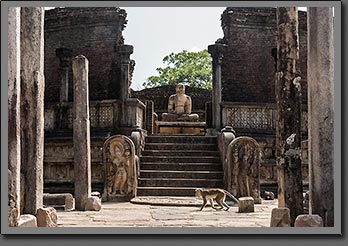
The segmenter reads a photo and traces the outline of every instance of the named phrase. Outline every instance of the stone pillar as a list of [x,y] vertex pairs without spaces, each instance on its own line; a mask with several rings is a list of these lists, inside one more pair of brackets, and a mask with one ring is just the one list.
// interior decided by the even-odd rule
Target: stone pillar
[[133,46],[129,45],[122,45],[120,48],[119,52],[121,57],[120,58],[120,66],[121,71],[120,76],[120,98],[122,101],[126,101],[129,97],[130,76],[130,56],[133,52]]
[[56,56],[59,58],[60,62],[60,74],[61,78],[60,95],[60,103],[64,102],[68,102],[68,93],[69,77],[69,73],[70,61],[72,54],[72,50],[64,48],[58,48],[60,49],[56,49]]
[[73,134],[74,156],[75,189],[75,205],[77,210],[85,210],[85,207],[87,200],[91,193],[91,164],[90,141],[90,129],[89,106],[88,74],[88,60],[82,54],[73,59],[72,68],[73,68],[74,96],[73,110],[74,114],[73,123]]
[[220,104],[222,100],[222,96],[221,93],[222,89],[221,80],[221,65],[223,56],[223,52],[227,49],[227,45],[219,43],[215,43],[214,45],[209,45],[208,47],[208,51],[211,55],[213,60],[212,62],[213,78],[212,84],[213,82],[212,101],[212,113],[213,115],[212,120],[213,128],[219,131],[221,127],[221,108]]
[[24,204],[23,213],[36,214],[37,209],[43,206],[43,170],[44,136],[44,7],[23,7],[21,10],[21,83],[21,162],[21,170],[25,178],[24,183]]
[[297,66],[299,48],[298,45],[298,23],[297,10],[294,6],[289,8],[279,7],[276,12],[278,33],[277,40],[277,68],[275,88],[277,108],[276,135],[276,159],[278,182],[278,207],[286,207],[290,209],[291,224],[293,225],[297,216],[303,213],[303,194],[301,164],[301,90],[300,78],[297,73],[296,64]]
[[318,8],[309,8],[308,15],[308,35],[309,39],[308,48],[308,103],[309,107],[308,114],[308,124],[309,132],[308,136],[309,142],[309,159],[310,213],[318,214],[322,217],[324,226],[334,226],[334,179],[333,181],[334,164],[333,159],[334,151],[333,147],[334,141],[334,126],[333,122],[334,118],[334,107],[333,103],[334,93],[334,61],[333,56],[334,52],[333,45],[333,9],[328,7]]
[[69,98],[69,71],[71,64],[71,62],[72,50],[65,48],[58,48],[60,49],[56,49],[56,56],[59,58],[60,62],[60,76],[61,80],[60,91],[60,97],[58,109],[58,116],[56,120],[58,129],[66,127],[65,118],[66,115],[68,110],[68,106],[63,104],[65,103],[63,102],[68,102]]
[[222,132],[218,134],[218,146],[222,162],[223,172],[223,181],[224,189],[225,189],[230,192],[233,193],[232,180],[232,170],[228,160],[231,158],[230,155],[231,154],[228,150],[229,145],[235,138],[236,133],[234,129],[230,126],[227,126],[220,131]]
[[154,133],[154,102],[151,100],[147,100],[145,101],[146,109],[146,126],[147,134],[150,135]]
[[9,201],[8,199],[9,213],[9,226],[17,226],[17,216],[12,216],[16,214],[18,215],[20,210],[20,163],[21,159],[20,148],[20,7],[10,7],[8,15],[8,168],[9,172],[8,181],[8,193]]

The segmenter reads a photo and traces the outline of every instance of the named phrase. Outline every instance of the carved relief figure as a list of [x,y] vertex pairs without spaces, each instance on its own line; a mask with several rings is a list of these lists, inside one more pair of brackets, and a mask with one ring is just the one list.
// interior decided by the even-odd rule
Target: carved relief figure
[[117,168],[117,171],[114,177],[113,190],[114,193],[112,194],[117,194],[117,192],[118,190],[120,194],[124,194],[127,193],[124,189],[127,183],[127,173],[123,162],[119,163],[119,164]]
[[227,182],[231,182],[232,192],[235,196],[240,197],[244,197],[248,196],[253,197],[255,203],[260,203],[260,179],[259,175],[260,165],[260,148],[257,142],[253,138],[247,137],[238,137],[231,142],[228,147],[228,163],[231,167],[232,172],[232,179]]
[[193,114],[191,113],[192,107],[192,102],[191,97],[185,94],[185,85],[180,83],[176,85],[176,94],[174,94],[169,97],[168,106],[168,113],[163,113],[162,116],[162,120],[165,121],[197,121],[199,117],[198,114]]
[[137,180],[137,169],[135,159],[135,149],[134,144],[131,139],[125,136],[120,135],[116,135],[111,137],[105,141],[103,148],[103,158],[105,167],[105,171],[103,199],[108,201],[112,200],[121,195],[122,196],[131,197],[135,196],[136,189],[136,185],[135,180]]

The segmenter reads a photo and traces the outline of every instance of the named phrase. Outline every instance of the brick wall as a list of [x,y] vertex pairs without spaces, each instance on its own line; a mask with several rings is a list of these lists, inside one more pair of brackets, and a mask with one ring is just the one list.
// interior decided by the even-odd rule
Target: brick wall
[[[221,18],[224,35],[222,42],[228,45],[227,51],[224,55],[222,66],[222,100],[226,102],[246,102],[269,103],[275,103],[275,93],[274,89],[275,83],[275,62],[272,53],[272,49],[276,47],[276,8],[240,8],[232,7],[226,9],[223,13]],[[307,100],[307,59],[307,41],[306,12],[299,11],[299,19],[300,53],[299,70],[302,77],[303,98],[305,103]]]
[[[89,61],[89,82],[90,100],[113,99],[117,97],[117,75],[118,77],[117,51],[118,47],[124,42],[122,35],[122,31],[126,23],[126,14],[124,10],[117,8],[56,8],[45,12],[45,79],[46,83],[45,94],[45,100],[49,102],[59,101],[60,80],[59,69],[59,59],[56,55],[56,48],[67,48],[72,50],[73,57],[80,54],[84,55]],[[69,82],[69,101],[72,101],[73,96],[72,71],[70,67]]]

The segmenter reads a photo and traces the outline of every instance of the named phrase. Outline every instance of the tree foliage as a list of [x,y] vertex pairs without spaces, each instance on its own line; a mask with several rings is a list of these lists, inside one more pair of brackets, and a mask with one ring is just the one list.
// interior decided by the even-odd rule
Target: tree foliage
[[163,68],[157,68],[156,70],[160,74],[157,76],[151,76],[142,84],[146,88],[151,88],[159,86],[181,83],[185,84],[189,86],[207,89],[212,89],[212,78],[211,57],[209,53],[205,50],[197,52],[190,52],[183,50],[182,52],[176,53],[172,53],[164,57],[162,61],[166,66]]

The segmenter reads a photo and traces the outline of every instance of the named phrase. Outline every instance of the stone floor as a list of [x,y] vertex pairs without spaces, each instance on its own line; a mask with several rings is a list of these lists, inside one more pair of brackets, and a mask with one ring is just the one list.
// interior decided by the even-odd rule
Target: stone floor
[[181,197],[159,197],[155,198],[147,197],[141,197],[132,202],[102,202],[102,208],[99,212],[93,211],[69,211],[71,212],[58,211],[58,227],[269,227],[270,223],[271,212],[273,208],[277,207],[277,200],[265,201],[264,199],[261,204],[255,204],[255,212],[251,213],[238,213],[238,206],[232,206],[229,211],[219,210],[213,210],[210,206],[206,206],[203,211],[199,211],[199,207],[202,201],[195,198]]

